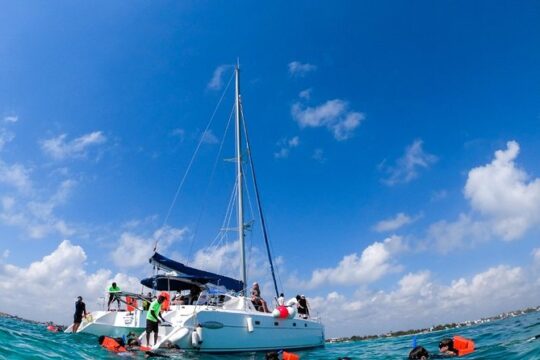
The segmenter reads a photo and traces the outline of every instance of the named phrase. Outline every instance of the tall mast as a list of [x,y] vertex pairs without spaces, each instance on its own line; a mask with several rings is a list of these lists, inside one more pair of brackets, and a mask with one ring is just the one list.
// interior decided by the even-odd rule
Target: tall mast
[[242,140],[241,135],[240,106],[240,89],[239,78],[240,76],[239,61],[235,67],[235,112],[236,134],[236,153],[237,175],[237,190],[238,194],[237,198],[238,224],[239,239],[241,248],[241,263],[243,287],[243,292],[246,297],[247,295],[247,286],[246,263],[245,246],[244,225],[243,202],[243,178],[242,165],[241,144]]

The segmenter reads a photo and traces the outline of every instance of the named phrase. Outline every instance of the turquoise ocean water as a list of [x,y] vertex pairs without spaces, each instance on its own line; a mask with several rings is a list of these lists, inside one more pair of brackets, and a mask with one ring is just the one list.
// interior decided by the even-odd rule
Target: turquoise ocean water
[[[417,335],[417,344],[425,347],[429,352],[435,352],[440,339],[458,334],[475,340],[477,348],[476,352],[462,359],[540,359],[540,339],[534,339],[534,335],[540,335],[540,313],[529,314],[469,327],[426,334]],[[98,345],[96,337],[82,334],[74,335],[48,332],[43,325],[7,318],[0,318],[0,358],[5,359],[118,359],[127,357],[107,352]],[[392,338],[340,344],[329,344],[323,348],[307,351],[295,352],[303,359],[336,359],[347,356],[353,359],[406,359],[412,343],[412,335],[398,338]],[[264,354],[205,355],[190,353],[167,353],[171,358],[200,360],[215,359],[264,359]],[[135,359],[144,359],[142,353],[128,357]]]

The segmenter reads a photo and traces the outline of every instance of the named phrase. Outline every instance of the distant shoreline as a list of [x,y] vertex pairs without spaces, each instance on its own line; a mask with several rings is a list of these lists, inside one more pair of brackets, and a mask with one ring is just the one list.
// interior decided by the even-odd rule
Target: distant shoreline
[[30,323],[38,325],[47,325],[53,323],[52,321],[48,322],[44,322],[32,320],[20,317],[16,315],[12,315],[7,313],[1,312],[0,313],[0,318],[4,317],[13,319]]
[[403,336],[420,334],[451,329],[471,326],[499,320],[503,320],[510,317],[513,317],[540,311],[540,306],[502,313],[495,316],[484,318],[477,320],[470,320],[462,322],[436,325],[429,328],[390,332],[384,334],[374,335],[368,335],[362,336],[354,335],[350,337],[343,337],[326,339],[326,343],[333,343],[352,342],[386,338],[390,338]]

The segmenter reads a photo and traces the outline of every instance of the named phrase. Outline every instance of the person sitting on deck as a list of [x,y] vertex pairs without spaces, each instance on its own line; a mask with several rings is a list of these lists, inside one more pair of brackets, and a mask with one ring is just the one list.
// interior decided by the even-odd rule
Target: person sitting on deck
[[190,288],[190,298],[191,296],[190,302],[192,305],[196,305],[201,292],[201,290],[197,285],[196,287],[195,285]]
[[108,310],[106,311],[110,311],[110,306],[112,302],[116,300],[118,305],[118,311],[120,308],[120,299],[117,295],[117,293],[121,292],[120,288],[117,286],[116,282],[113,282],[111,287],[109,288],[108,293],[109,291],[109,295],[108,306],[107,304]]
[[251,291],[251,300],[253,304],[257,310],[262,312],[269,313],[269,311],[265,300],[261,298],[261,294],[259,286],[257,282],[254,282]]
[[186,305],[184,296],[179,293],[175,296],[175,297],[173,301],[172,300],[172,305]]

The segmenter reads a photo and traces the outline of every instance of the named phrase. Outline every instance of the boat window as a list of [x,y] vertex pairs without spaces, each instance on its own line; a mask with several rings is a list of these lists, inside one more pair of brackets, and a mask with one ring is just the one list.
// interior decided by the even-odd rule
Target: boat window
[[274,325],[277,326],[280,324],[278,322],[274,322]]
[[210,297],[208,301],[208,305],[213,306],[223,306],[223,304],[231,299],[230,297],[223,294],[219,294],[221,295],[214,295]]
[[260,325],[260,321],[255,321],[255,325]]
[[296,327],[296,323],[293,323],[293,326]]

